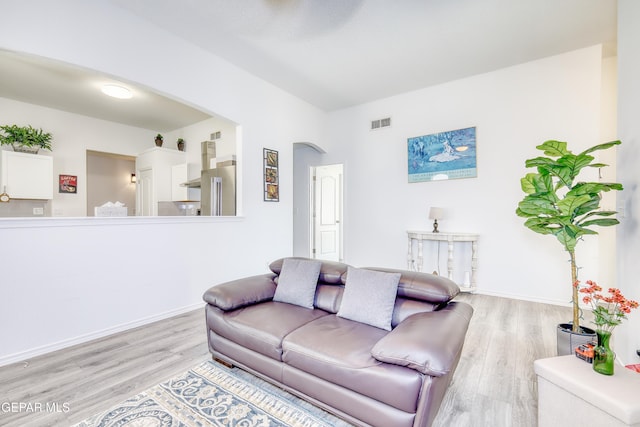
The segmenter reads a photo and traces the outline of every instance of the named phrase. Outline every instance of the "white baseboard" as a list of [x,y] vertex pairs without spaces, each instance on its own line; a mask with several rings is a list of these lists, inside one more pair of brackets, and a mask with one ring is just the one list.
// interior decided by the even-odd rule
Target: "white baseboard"
[[513,294],[488,291],[480,289],[475,289],[474,293],[505,298],[509,299],[513,299],[526,301],[540,303],[549,304],[559,306],[571,307],[571,301],[560,301],[529,296]]
[[48,353],[91,341],[151,323],[172,317],[205,307],[203,302],[179,308],[123,324],[118,325],[98,331],[38,347],[24,351],[4,356],[0,356],[0,366],[3,366],[19,362]]

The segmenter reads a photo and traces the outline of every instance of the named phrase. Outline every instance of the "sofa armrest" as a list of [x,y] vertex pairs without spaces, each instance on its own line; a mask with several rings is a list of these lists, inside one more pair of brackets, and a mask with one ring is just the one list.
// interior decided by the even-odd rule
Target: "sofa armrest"
[[205,292],[203,296],[204,301],[225,311],[227,311],[272,299],[274,295],[276,287],[275,283],[273,282],[274,274],[266,274],[248,277],[220,284],[212,287]]
[[452,302],[439,311],[418,313],[410,316],[374,345],[371,352],[373,357],[382,362],[408,367],[430,376],[442,376],[448,374],[455,366],[459,358],[473,310],[470,305],[462,302]]

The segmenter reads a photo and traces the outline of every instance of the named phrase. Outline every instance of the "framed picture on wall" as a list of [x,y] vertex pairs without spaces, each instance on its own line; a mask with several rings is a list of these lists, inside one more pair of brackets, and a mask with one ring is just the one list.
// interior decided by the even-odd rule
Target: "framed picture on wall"
[[76,194],[77,192],[77,176],[67,175],[59,175],[59,193]]
[[408,183],[477,177],[476,144],[476,127],[467,128],[408,138],[407,142],[408,164]]
[[264,179],[263,181],[264,201],[278,202],[279,200],[278,164],[278,152],[274,150],[263,148],[263,155]]

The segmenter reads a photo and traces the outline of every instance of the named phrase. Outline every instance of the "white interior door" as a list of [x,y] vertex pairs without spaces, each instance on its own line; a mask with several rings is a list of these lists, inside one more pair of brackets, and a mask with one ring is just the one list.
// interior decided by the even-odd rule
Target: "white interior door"
[[139,171],[137,175],[137,198],[138,202],[137,211],[137,215],[146,216],[150,216],[154,215],[153,206],[153,169],[145,169]]
[[339,165],[316,166],[312,170],[313,203],[312,214],[312,256],[317,259],[337,261],[342,261],[342,222],[343,166]]

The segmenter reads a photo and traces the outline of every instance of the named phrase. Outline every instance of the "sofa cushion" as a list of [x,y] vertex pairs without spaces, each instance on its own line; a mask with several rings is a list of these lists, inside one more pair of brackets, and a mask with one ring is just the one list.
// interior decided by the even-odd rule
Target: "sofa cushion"
[[284,260],[278,279],[277,285],[273,299],[275,301],[297,305],[311,309],[314,307],[314,298],[320,270],[322,264],[320,261],[303,259],[288,258]]
[[255,276],[247,277],[220,284],[212,287],[204,293],[203,298],[207,303],[226,311],[272,299],[277,285],[273,282],[274,274],[264,274]]
[[282,344],[283,352],[282,361],[288,365],[345,388],[349,389],[408,412],[415,412],[422,382],[422,375],[417,371],[392,364],[382,363],[372,357],[371,350],[376,343],[388,333],[384,330],[333,315],[328,315],[308,323],[294,331],[285,337]]
[[[343,263],[332,261],[324,261],[323,259],[319,277],[319,281],[331,284],[341,284],[341,277],[347,270],[348,266]],[[287,259],[307,259],[309,258],[293,257],[288,258],[283,258],[273,261],[269,266],[271,271],[276,274],[280,274],[284,260]]]
[[391,323],[396,297],[398,284],[401,274],[376,271],[349,267],[341,304],[337,316],[360,322],[386,330],[391,330]]
[[435,311],[441,307],[440,304],[417,300],[404,298],[398,296],[396,299],[392,320],[392,329],[402,323],[405,319],[414,314],[418,313]]
[[470,305],[457,302],[452,302],[444,308],[438,311],[418,313],[410,316],[373,346],[372,351],[372,356],[379,361],[408,367],[430,376],[441,376],[449,374],[455,367],[462,351],[462,346],[473,311]]
[[339,310],[341,300],[343,293],[344,287],[340,286],[323,284],[317,284],[314,306],[317,308],[328,312],[334,314]]
[[[385,268],[368,267],[367,269],[377,271],[392,273],[401,273],[397,292],[398,296],[436,303],[445,303],[453,299],[460,291],[459,286],[451,280],[445,277],[428,273]],[[344,284],[347,277],[343,277]]]
[[227,312],[209,306],[207,313],[207,322],[209,329],[218,335],[245,347],[277,360],[281,360],[282,350],[282,339],[292,331],[305,324],[328,314],[322,310],[305,308],[291,304],[269,301],[260,304],[248,306]]

